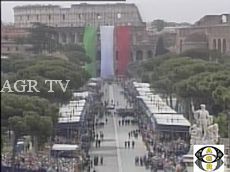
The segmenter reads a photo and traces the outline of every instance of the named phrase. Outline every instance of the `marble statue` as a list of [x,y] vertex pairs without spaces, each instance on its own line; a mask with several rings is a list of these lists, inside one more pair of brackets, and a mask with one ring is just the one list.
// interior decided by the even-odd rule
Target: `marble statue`
[[191,143],[192,144],[205,144],[207,143],[212,144],[210,143],[214,144],[218,142],[219,135],[218,134],[218,124],[214,124],[213,120],[213,116],[209,115],[209,113],[206,109],[204,104],[202,104],[200,105],[201,109],[195,111],[194,109],[194,105],[192,103],[192,111],[194,115],[195,120],[195,124],[194,124],[190,127]]

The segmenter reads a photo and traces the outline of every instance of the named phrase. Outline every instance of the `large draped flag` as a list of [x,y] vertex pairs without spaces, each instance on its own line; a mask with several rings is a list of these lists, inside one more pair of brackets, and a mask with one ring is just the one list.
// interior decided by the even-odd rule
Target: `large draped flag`
[[100,26],[101,44],[101,77],[105,79],[106,79],[110,78],[114,76],[114,26]]
[[86,65],[86,69],[88,72],[92,77],[96,77],[96,63],[97,41],[97,32],[96,28],[89,26],[88,26],[85,28],[83,42],[85,51],[87,56],[89,57],[91,62],[87,64]]
[[116,52],[117,58],[117,75],[125,75],[127,71],[128,65],[130,61],[130,45],[131,35],[129,26],[120,26],[116,27],[116,36],[117,54]]

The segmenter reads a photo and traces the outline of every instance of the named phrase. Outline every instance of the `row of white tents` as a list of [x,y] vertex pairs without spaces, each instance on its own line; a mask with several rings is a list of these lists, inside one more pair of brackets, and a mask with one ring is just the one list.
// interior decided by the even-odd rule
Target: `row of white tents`
[[133,82],[133,87],[136,91],[137,94],[136,97],[137,98],[139,103],[144,107],[147,114],[152,120],[155,124],[152,126],[176,126],[189,128],[191,124],[190,123],[183,115],[184,114],[179,114],[173,109],[169,106],[167,104],[158,94],[154,94],[154,90],[151,90],[150,85],[149,83],[145,83]]

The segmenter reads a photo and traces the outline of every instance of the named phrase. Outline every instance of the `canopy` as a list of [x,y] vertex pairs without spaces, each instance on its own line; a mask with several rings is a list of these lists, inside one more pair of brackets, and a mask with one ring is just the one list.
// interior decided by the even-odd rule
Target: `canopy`
[[153,117],[154,115],[154,119],[155,119],[157,124],[162,125],[171,125],[184,126],[188,126],[188,127],[190,126],[190,122],[181,114],[154,114]]
[[64,144],[55,144],[52,146],[52,150],[65,151],[77,150],[79,147],[78,145]]

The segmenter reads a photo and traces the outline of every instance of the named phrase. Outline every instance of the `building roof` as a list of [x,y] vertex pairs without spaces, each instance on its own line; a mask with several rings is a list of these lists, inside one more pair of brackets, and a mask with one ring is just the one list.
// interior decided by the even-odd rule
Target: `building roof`
[[75,116],[77,117],[70,117],[72,118],[68,117],[63,117],[58,119],[58,123],[75,123],[80,121],[80,116]]
[[169,125],[184,126],[188,126],[188,127],[190,126],[190,122],[181,114],[154,114],[153,116],[156,121],[157,124],[162,125]]
[[89,96],[89,92],[87,91],[83,91],[85,92],[75,92],[73,93],[73,97],[78,98],[76,97],[87,98]]
[[141,88],[146,87],[150,87],[150,84],[148,83],[143,83],[133,82],[134,87],[138,88],[136,87],[143,87]]
[[70,101],[69,104],[61,106],[59,110],[59,114],[60,114],[58,121],[58,123],[74,123],[79,122],[86,103],[86,100],[82,99],[83,100],[78,100]]
[[76,150],[80,147],[78,145],[66,144],[55,144],[52,146],[52,150],[67,151]]
[[147,84],[140,83],[134,82],[133,85],[137,85],[136,90],[139,94],[139,96],[135,96],[139,99],[143,101],[147,108],[149,113],[150,113],[155,120],[157,124],[162,125],[166,125],[185,126],[190,126],[190,122],[181,114],[178,114],[176,111],[166,104],[166,102],[162,100],[162,99],[159,95],[151,93],[150,88],[148,87],[138,87],[142,85],[147,86]]

